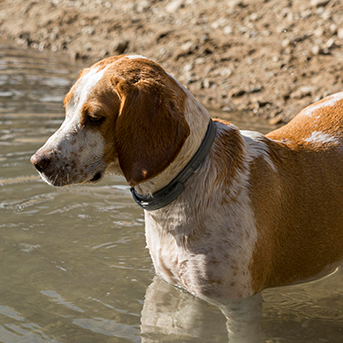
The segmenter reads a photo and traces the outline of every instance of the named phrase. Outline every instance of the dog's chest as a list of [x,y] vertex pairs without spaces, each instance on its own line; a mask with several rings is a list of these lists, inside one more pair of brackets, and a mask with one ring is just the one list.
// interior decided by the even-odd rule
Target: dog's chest
[[146,216],[146,235],[147,243],[157,274],[170,283],[178,286],[199,297],[226,298],[236,298],[251,295],[251,274],[249,269],[250,253],[244,250],[239,242],[232,242],[236,239],[228,235],[217,233],[214,238],[212,235],[200,236],[197,240],[190,242],[185,235],[174,235],[168,232],[147,214]]

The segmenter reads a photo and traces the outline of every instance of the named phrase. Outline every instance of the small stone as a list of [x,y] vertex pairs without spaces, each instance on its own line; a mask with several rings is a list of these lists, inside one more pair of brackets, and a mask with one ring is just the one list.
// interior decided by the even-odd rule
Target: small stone
[[236,7],[240,7],[243,8],[247,6],[244,2],[245,1],[239,0],[230,0],[232,1],[228,1],[228,5],[232,8]]
[[309,86],[303,86],[299,87],[296,91],[294,91],[291,95],[292,98],[301,99],[307,96],[311,96],[318,91],[316,86],[311,86],[311,85]]
[[123,54],[128,47],[129,45],[129,41],[125,40],[121,40],[123,41],[119,41],[113,44],[113,51],[118,54]]
[[255,21],[260,18],[259,17],[258,13],[253,13],[250,15],[250,19],[251,21]]
[[243,89],[235,88],[231,90],[229,94],[230,97],[232,98],[236,97],[240,97],[244,95],[247,92]]
[[319,55],[321,51],[321,49],[318,45],[314,45],[311,49],[312,54],[315,55]]
[[207,78],[205,78],[202,83],[203,88],[207,88],[207,89],[209,88],[214,84],[213,81],[212,81]]
[[335,40],[334,38],[330,38],[326,43],[327,48],[331,49],[332,48],[333,48],[335,44]]
[[224,76],[231,76],[233,72],[231,68],[225,68],[221,70],[220,69],[219,75]]
[[343,28],[342,28],[340,29],[339,29],[337,33],[337,37],[342,40],[343,40]]
[[314,36],[316,37],[320,37],[324,35],[324,29],[321,27],[317,28],[314,32]]
[[330,1],[331,0],[311,0],[311,5],[315,7],[323,7],[327,5]]
[[95,31],[95,28],[91,26],[85,26],[82,28],[82,32],[85,34],[90,35],[94,35]]
[[188,51],[192,50],[193,46],[193,43],[190,41],[189,41],[185,43],[181,46],[182,51],[183,50],[184,51]]
[[287,38],[285,39],[281,42],[281,45],[283,48],[288,47],[291,45],[291,40]]
[[190,64],[186,64],[183,69],[185,71],[183,72],[188,72],[192,70],[193,68],[193,64],[189,63]]
[[336,33],[337,35],[337,25],[335,24],[331,24],[329,28],[331,33],[335,35]]
[[272,103],[268,102],[270,101],[264,100],[258,100],[257,102],[257,106],[255,106],[259,109],[264,107]]
[[184,1],[182,0],[175,0],[171,2],[166,6],[166,11],[170,13],[175,13],[182,7],[184,7]]
[[282,114],[278,114],[280,115],[276,115],[273,119],[272,117],[269,121],[270,126],[271,125],[275,125],[279,124],[283,122],[283,118]]
[[225,35],[229,35],[233,33],[233,30],[231,26],[228,26],[224,27],[223,31]]
[[223,106],[221,109],[225,112],[232,112],[233,110],[233,108],[231,106],[227,105]]
[[249,93],[256,93],[261,92],[263,88],[261,87],[263,86],[258,86],[260,85],[253,87],[250,89],[249,88]]
[[194,61],[195,66],[196,65],[200,65],[205,63],[206,62],[205,58],[199,57],[200,58],[196,58]]

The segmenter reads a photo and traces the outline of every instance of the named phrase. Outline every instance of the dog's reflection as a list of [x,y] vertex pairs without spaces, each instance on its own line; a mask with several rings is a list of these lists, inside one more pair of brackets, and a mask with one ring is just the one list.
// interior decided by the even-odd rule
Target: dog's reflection
[[259,295],[241,300],[228,302],[211,302],[221,310],[210,307],[206,302],[187,293],[177,289],[155,276],[154,280],[147,290],[141,320],[141,326],[142,342],[146,343],[159,342],[222,342],[222,338],[229,336],[229,343],[257,343],[262,342],[259,322],[261,311],[262,297]]

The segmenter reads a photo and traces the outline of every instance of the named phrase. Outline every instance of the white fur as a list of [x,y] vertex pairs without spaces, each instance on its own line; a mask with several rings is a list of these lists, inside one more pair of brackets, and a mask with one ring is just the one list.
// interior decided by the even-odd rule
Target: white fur
[[60,128],[52,135],[38,153],[41,151],[49,151],[55,154],[54,161],[58,156],[59,160],[55,164],[55,168],[56,172],[48,177],[44,173],[40,175],[46,182],[53,185],[57,183],[59,185],[82,182],[82,180],[88,181],[98,172],[104,173],[106,166],[102,160],[105,146],[104,140],[100,132],[88,130],[87,132],[80,127],[81,113],[83,105],[87,100],[91,91],[103,76],[105,69],[99,71],[94,67],[80,78],[73,88],[73,97],[67,105],[66,113],[66,117]]
[[247,144],[250,148],[249,150],[252,158],[256,158],[260,156],[264,156],[263,157],[268,164],[272,169],[274,171],[276,171],[276,169],[271,159],[270,160],[269,149],[261,140],[266,137],[264,135],[260,133],[255,131],[241,130],[240,132]]
[[328,134],[322,132],[314,131],[308,138],[304,139],[307,143],[308,142],[315,144],[325,144],[330,143],[335,145],[339,145],[340,143],[340,141],[335,137]]
[[[250,165],[260,154],[266,155],[267,148],[261,143],[246,138],[246,142],[242,137],[242,143],[244,147],[244,164],[242,169],[237,171],[229,191],[232,202],[227,200],[223,205],[222,200],[228,196],[226,186],[217,182],[218,175],[212,160],[212,154],[220,153],[215,142],[211,156],[208,156],[203,165],[192,177],[188,182],[185,190],[175,202],[160,210],[145,213],[147,243],[157,272],[160,276],[169,282],[184,288],[200,297],[206,297],[207,292],[213,292],[212,296],[219,297],[236,298],[252,294],[252,282],[249,267],[257,238],[257,231],[248,188],[250,177]],[[235,127],[216,122],[218,130],[217,137],[220,138],[224,131],[237,130]],[[215,284],[209,287],[211,279],[220,281],[223,286],[218,288]],[[217,260],[218,264],[210,266],[210,259]]]
[[330,107],[334,106],[337,102],[343,99],[343,92],[339,92],[341,93],[337,93],[326,98],[321,102],[311,105],[304,109],[301,113],[302,115],[311,116],[316,112],[321,109],[326,107]]
[[147,59],[146,57],[139,55],[128,55],[124,57],[127,57],[125,58],[132,59]]

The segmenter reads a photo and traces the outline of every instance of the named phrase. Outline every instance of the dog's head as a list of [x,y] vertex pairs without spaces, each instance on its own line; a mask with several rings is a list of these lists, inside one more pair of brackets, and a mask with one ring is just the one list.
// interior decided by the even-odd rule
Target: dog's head
[[186,94],[179,84],[158,65],[150,60],[137,56],[121,56],[108,58],[82,71],[77,81],[65,98],[64,102],[66,114],[65,119],[61,126],[35,154],[31,157],[31,161],[46,182],[55,186],[61,186],[78,183],[95,182],[101,179],[108,167],[118,162],[122,173],[130,185],[134,186],[157,175],[167,168],[179,152],[190,132],[184,113]]

